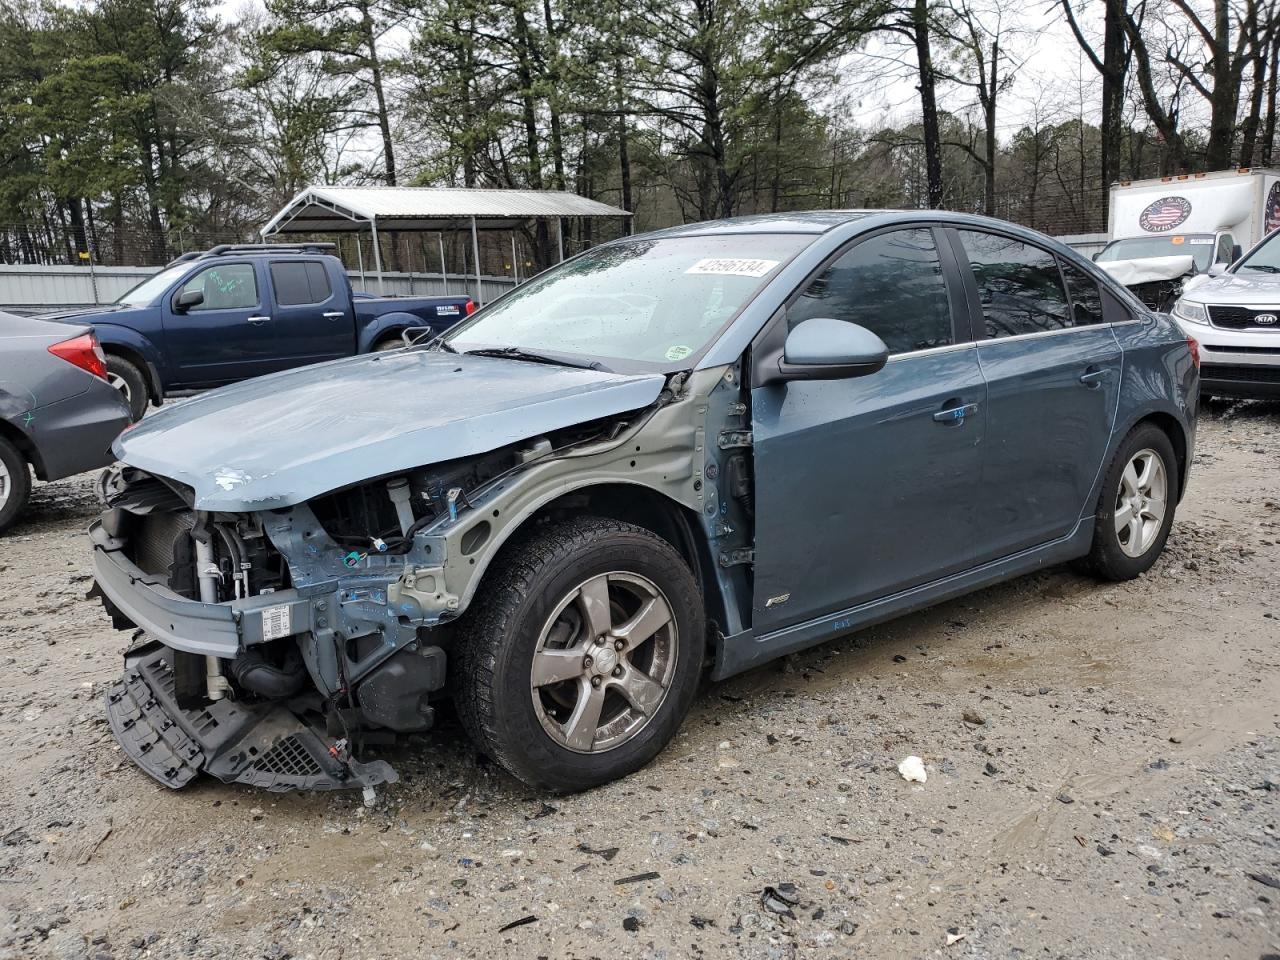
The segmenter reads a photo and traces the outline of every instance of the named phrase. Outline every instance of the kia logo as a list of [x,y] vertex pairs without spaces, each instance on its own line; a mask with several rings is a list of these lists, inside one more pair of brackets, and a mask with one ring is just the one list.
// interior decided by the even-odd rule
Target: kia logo
[[1254,320],[1255,323],[1261,325],[1269,325],[1276,324],[1279,319],[1276,314],[1268,313],[1262,313],[1255,315]]

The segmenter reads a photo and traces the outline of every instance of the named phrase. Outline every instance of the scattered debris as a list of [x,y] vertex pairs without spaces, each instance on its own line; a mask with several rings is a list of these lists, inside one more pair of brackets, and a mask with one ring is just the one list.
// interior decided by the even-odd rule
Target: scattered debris
[[1266,874],[1249,872],[1245,875],[1251,879],[1260,884],[1276,889],[1280,889],[1280,880],[1273,876]]
[[1060,802],[1066,805],[1074,804],[1074,799],[1067,793],[1064,792],[1057,795],[1056,799]]
[[623,929],[629,932],[636,932],[640,929],[641,923],[638,917],[630,915],[623,919]]
[[538,917],[534,915],[528,915],[511,922],[499,928],[498,932],[501,933],[519,927],[537,922]]
[[975,726],[984,726],[986,722],[985,718],[972,709],[967,709],[963,711],[962,718],[963,722]]
[[959,929],[954,927],[948,929],[946,934],[945,945],[950,946],[965,939],[966,935],[958,930]]
[[792,907],[798,903],[795,885],[783,883],[776,887],[766,886],[762,892],[761,899],[763,907],[772,913],[792,919],[796,919]]
[[656,871],[653,871],[616,879],[614,885],[622,885],[647,881],[660,878],[660,874]]
[[602,857],[607,862],[612,861],[618,853],[620,849],[619,847],[613,847],[598,849],[593,849],[586,843],[584,842],[579,844],[577,849],[581,852]]
[[923,761],[920,757],[912,755],[905,758],[898,766],[898,770],[903,779],[910,782],[926,783],[927,775]]

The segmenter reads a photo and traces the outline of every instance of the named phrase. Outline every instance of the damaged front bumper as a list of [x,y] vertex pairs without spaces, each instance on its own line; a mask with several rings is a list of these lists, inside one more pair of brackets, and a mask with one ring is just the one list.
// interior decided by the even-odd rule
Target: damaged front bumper
[[158,642],[151,642],[128,653],[124,676],[109,688],[106,698],[108,724],[127,755],[146,773],[173,790],[185,786],[202,770],[227,783],[239,783],[271,791],[369,788],[399,779],[393,768],[383,760],[363,764],[349,757],[349,743],[329,740],[325,733],[303,722],[286,706],[275,701],[250,704],[224,699],[185,709],[179,705],[173,652]]
[[313,597],[303,597],[297,589],[215,604],[189,599],[170,590],[162,578],[145,573],[124,554],[124,542],[110,537],[100,520],[90,525],[96,588],[94,595],[104,597],[121,616],[171,648],[195,654],[232,659],[248,646],[311,629]]
[[[331,625],[346,597],[348,607],[364,608],[368,602],[351,600],[357,591],[335,580],[216,603],[203,602],[175,593],[162,575],[147,573],[129,557],[128,540],[113,538],[100,520],[90,525],[95,581],[91,595],[102,599],[117,628],[138,628],[143,642],[126,653],[124,674],[106,693],[109,726],[127,755],[158,782],[177,790],[202,771],[229,783],[239,783],[272,791],[369,788],[398,779],[394,770],[384,761],[362,763],[352,757],[350,737],[389,740],[392,733],[427,730],[435,716],[426,699],[444,686],[444,653],[438,647],[404,643],[412,630],[391,628],[377,634],[362,662],[345,660],[344,643],[335,643]],[[209,657],[244,681],[236,666],[260,662],[261,651],[282,643],[294,647],[307,668],[301,689],[263,697],[245,691],[221,698],[192,695],[192,689],[202,689]]]

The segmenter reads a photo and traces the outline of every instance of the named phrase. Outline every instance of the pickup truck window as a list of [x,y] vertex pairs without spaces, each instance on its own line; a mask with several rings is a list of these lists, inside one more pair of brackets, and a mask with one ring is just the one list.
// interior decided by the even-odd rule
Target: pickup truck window
[[214,265],[200,271],[183,285],[181,292],[202,291],[205,295],[202,303],[192,308],[192,312],[204,310],[248,308],[258,306],[259,300],[255,271],[252,264],[242,263]]
[[330,298],[332,290],[323,264],[317,261],[273,262],[270,269],[277,304],[284,306],[322,303]]

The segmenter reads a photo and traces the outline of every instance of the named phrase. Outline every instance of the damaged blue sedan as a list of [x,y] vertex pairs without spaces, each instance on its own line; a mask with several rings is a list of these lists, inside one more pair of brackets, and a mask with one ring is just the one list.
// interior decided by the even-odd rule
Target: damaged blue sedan
[[1149,569],[1162,551],[1192,463],[1199,375],[1196,344],[1064,245],[997,220],[934,212],[824,211],[697,224],[608,242],[526,283],[430,343],[281,373],[203,395],[144,420],[116,442],[119,465],[102,478],[103,516],[91,526],[98,594],[117,628],[140,631],[105,702],[111,728],[127,754],[159,782],[177,789],[202,773],[271,790],[371,787],[397,778],[393,767],[368,752],[396,735],[429,729],[444,698],[451,698],[477,748],[531,786],[556,792],[584,789],[633,772],[657,755],[677,731],[705,674],[720,679],[831,638],[1020,574],[1078,558],[1102,579],[1132,579]]

